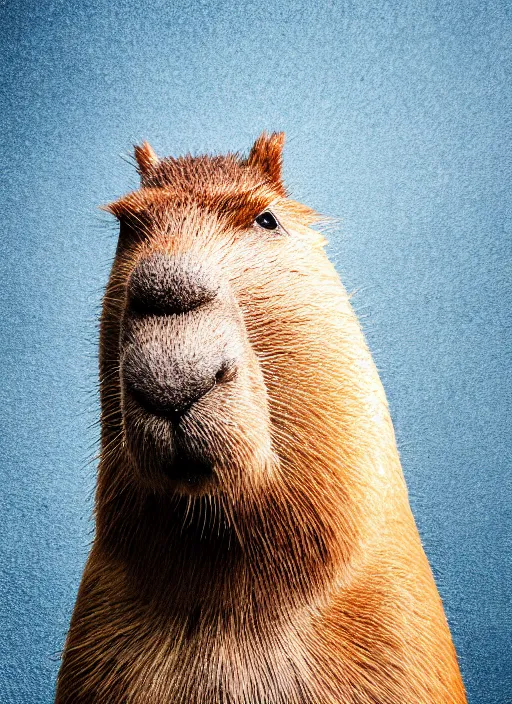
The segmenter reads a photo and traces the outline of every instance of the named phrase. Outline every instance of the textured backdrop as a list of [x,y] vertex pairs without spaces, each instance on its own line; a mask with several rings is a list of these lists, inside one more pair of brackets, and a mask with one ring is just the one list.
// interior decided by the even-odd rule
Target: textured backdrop
[[4,160],[0,256],[1,296],[1,484],[0,701],[9,704],[50,704],[59,656],[91,537],[98,407],[96,392],[96,318],[116,240],[115,225],[95,207],[137,185],[128,157],[133,143],[147,137],[160,154],[247,149],[262,128],[286,130],[285,176],[293,195],[340,221],[330,237],[330,252],[348,289],[358,291],[354,299],[389,396],[413,508],[445,605],[471,704],[503,704],[512,700],[510,579],[511,467],[507,434],[511,422],[510,358],[510,168],[510,5],[505,2],[312,2],[308,0],[218,2],[214,0],[83,2],[0,0],[3,64],[1,153]]

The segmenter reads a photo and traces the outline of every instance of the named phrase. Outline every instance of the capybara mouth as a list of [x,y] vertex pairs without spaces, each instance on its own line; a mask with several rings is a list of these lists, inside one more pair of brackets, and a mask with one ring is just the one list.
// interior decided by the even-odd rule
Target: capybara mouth
[[193,409],[176,411],[156,409],[130,386],[126,384],[124,398],[124,430],[126,443],[143,478],[161,484],[161,479],[170,480],[175,489],[178,485],[186,491],[201,488],[215,480],[214,463],[201,443],[190,433],[190,420],[193,415]]
[[166,465],[162,468],[167,477],[175,482],[183,483],[190,488],[197,488],[213,478],[213,464],[204,458],[196,457],[183,450],[183,448],[179,448],[174,460],[170,465]]

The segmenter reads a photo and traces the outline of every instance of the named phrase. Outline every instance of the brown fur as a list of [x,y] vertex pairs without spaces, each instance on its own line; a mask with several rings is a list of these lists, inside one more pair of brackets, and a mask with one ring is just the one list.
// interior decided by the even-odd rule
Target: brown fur
[[[282,135],[260,136],[246,161],[236,155],[159,160],[147,143],[135,150],[143,187],[108,207],[121,221],[121,238],[104,300],[100,346],[102,445],[96,500],[96,536],[83,576],[59,675],[56,704],[458,704],[467,701],[442,606],[411,514],[384,392],[346,293],[324,252],[322,235],[309,227],[317,218],[311,210],[287,198],[281,175]],[[170,443],[165,419],[144,417],[123,391],[120,355],[129,278],[137,263],[155,251],[174,256],[191,253],[221,277],[223,296],[208,315],[197,313],[197,326],[229,324],[243,351],[237,377],[205,394],[184,421],[184,431],[215,464],[214,479],[196,487],[167,479],[158,468],[153,445]],[[253,224],[256,216],[269,206],[287,232],[268,232]],[[173,345],[170,322],[157,323],[160,345]]]

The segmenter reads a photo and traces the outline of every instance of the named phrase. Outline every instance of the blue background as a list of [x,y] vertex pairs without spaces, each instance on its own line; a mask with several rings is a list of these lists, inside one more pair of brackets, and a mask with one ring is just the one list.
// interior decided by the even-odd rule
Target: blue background
[[285,176],[294,196],[341,221],[331,234],[330,253],[354,299],[388,393],[414,512],[442,594],[471,704],[503,704],[512,700],[512,647],[510,591],[511,464],[507,434],[511,421],[510,312],[510,93],[508,87],[511,35],[510,6],[504,2],[312,2],[305,0],[162,2],[45,2],[6,0],[0,3],[3,60],[1,153],[4,161],[0,249],[1,487],[0,702],[35,704],[51,703],[61,649],[93,530],[91,519],[97,439],[96,351],[99,304],[116,243],[115,225],[95,208],[138,184],[128,156],[132,143],[148,138],[160,154],[248,149],[262,128],[286,130]]

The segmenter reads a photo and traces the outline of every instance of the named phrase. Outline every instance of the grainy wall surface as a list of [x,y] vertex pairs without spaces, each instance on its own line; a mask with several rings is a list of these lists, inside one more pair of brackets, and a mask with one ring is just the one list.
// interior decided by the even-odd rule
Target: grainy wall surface
[[262,128],[286,130],[285,176],[294,195],[341,221],[330,235],[330,252],[348,288],[360,290],[354,298],[388,393],[415,515],[446,606],[471,704],[504,704],[512,699],[510,576],[511,468],[507,434],[511,421],[510,358],[510,94],[507,79],[511,41],[510,4],[503,2],[337,2],[294,0],[259,2],[174,1],[46,2],[3,0],[0,5],[2,45],[2,207],[0,253],[1,482],[0,701],[10,704],[49,704],[52,700],[58,660],[93,529],[91,518],[97,432],[96,361],[96,316],[115,245],[115,225],[95,207],[136,185],[135,170],[123,159],[134,142],[148,137],[159,154],[247,149]]

